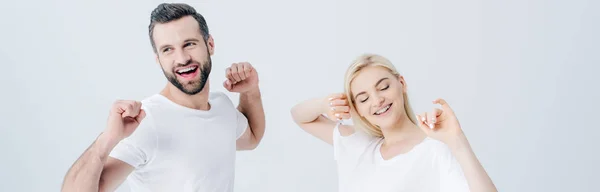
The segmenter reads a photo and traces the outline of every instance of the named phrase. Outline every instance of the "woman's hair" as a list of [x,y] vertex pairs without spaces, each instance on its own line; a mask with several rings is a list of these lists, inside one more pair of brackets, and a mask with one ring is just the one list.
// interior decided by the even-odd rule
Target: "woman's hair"
[[[382,56],[374,54],[363,54],[354,60],[354,61],[347,71],[345,77],[344,85],[345,89],[345,93],[348,99],[350,108],[353,114],[352,119],[354,126],[363,131],[371,135],[378,137],[383,137],[382,131],[379,127],[372,124],[366,119],[358,114],[355,105],[355,101],[352,95],[351,84],[353,80],[361,71],[363,69],[368,66],[377,66],[382,67],[386,69],[393,75],[398,79],[400,75],[392,63],[386,58]],[[403,93],[405,113],[413,123],[418,124],[415,117],[407,95],[406,93]]]

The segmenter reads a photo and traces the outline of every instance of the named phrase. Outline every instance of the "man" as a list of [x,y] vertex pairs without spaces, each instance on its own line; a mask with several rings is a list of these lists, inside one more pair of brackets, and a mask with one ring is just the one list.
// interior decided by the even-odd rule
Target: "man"
[[248,63],[236,63],[227,69],[227,81],[222,84],[228,91],[240,93],[240,98],[237,110],[225,94],[216,92],[209,92],[209,76],[211,69],[211,56],[214,52],[214,43],[204,18],[191,7],[185,4],[161,4],[152,12],[149,33],[156,58],[169,82],[162,91],[141,101],[118,101],[114,103],[110,112],[106,129],[73,165],[65,176],[62,191],[113,191],[127,178],[133,191],[233,191],[235,155],[236,150],[250,150],[256,148],[263,136],[265,127],[265,118],[258,83],[257,71]]

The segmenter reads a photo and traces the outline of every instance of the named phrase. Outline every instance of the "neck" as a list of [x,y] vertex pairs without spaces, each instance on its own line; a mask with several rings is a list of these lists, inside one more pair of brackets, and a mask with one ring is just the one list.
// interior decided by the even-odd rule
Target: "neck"
[[400,142],[412,139],[422,139],[426,136],[424,132],[420,130],[418,126],[412,122],[410,120],[407,115],[403,115],[403,118],[400,118],[394,127],[390,127],[386,129],[382,129],[382,133],[384,137],[384,144],[389,145]]
[[210,106],[208,102],[209,92],[209,82],[208,79],[202,91],[194,95],[189,95],[183,92],[176,87],[169,83],[165,87],[165,88],[159,93],[175,103],[192,109],[201,110],[209,110]]

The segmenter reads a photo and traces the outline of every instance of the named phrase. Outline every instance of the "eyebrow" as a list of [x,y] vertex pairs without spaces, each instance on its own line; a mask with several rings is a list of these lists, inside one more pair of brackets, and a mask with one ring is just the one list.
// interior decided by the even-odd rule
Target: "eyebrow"
[[[201,41],[195,38],[189,38],[183,41],[184,42],[199,42]],[[157,50],[161,50],[167,47],[172,46],[168,44],[167,45],[163,45]]]
[[[381,79],[375,84],[375,88],[376,87],[382,82],[387,79],[390,79],[387,77],[385,77]],[[354,98],[356,99],[357,97],[363,94],[367,94],[365,93],[367,92],[363,91],[361,92],[356,95],[355,96]]]
[[189,41],[195,42],[199,42],[199,39],[193,38],[189,38],[183,41],[186,42],[191,42]]

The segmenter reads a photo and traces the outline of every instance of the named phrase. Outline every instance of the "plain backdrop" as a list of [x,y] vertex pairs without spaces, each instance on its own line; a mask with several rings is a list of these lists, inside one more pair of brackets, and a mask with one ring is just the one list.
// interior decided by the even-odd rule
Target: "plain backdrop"
[[[343,75],[352,60],[363,53],[377,53],[389,58],[405,77],[415,112],[429,111],[433,106],[430,101],[439,97],[445,98],[454,109],[475,152],[500,191],[598,191],[599,153],[599,99],[600,27],[600,1],[546,1],[524,0],[490,1],[463,0],[447,1],[424,0],[420,1],[334,1],[312,0],[294,1],[257,0],[253,1],[187,1],[206,17],[216,45],[210,84],[211,91],[223,91],[224,71],[231,63],[245,61],[252,63],[258,71],[267,119],[267,129],[262,143],[256,150],[237,153],[235,192],[328,191],[337,191],[337,176],[331,147],[304,132],[292,122],[290,107],[303,100],[343,91]],[[147,33],[150,13],[161,1],[37,1],[2,1],[0,40],[0,61],[2,65],[0,111],[0,191],[59,191],[65,172],[105,127],[109,107],[115,99],[143,99],[161,90],[167,82],[154,58]],[[238,95],[228,93],[234,103],[238,104]],[[129,191],[126,182],[118,191]]]

